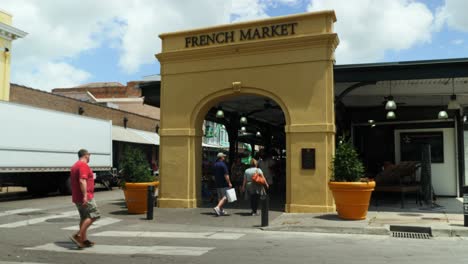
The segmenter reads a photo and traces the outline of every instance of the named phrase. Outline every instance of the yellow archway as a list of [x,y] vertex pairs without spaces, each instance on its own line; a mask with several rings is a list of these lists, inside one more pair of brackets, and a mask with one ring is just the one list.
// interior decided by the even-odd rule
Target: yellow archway
[[[330,163],[334,148],[333,63],[334,50],[338,42],[337,35],[331,31],[335,17],[333,11],[326,11],[215,27],[161,35],[163,42],[163,52],[157,55],[161,63],[162,84],[161,89],[161,129],[160,164],[161,186],[159,203],[161,207],[175,207],[192,208],[198,205],[201,192],[199,188],[201,156],[201,123],[207,111],[218,102],[237,95],[257,95],[267,97],[277,102],[284,112],[286,123],[287,189],[286,212],[329,212],[334,210],[332,198],[327,186],[330,175]],[[303,150],[315,149],[315,168],[308,168],[303,165]]]

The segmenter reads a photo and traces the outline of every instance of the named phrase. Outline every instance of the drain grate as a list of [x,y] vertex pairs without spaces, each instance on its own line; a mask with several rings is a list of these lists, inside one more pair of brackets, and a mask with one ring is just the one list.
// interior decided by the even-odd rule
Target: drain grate
[[430,227],[410,226],[405,226],[391,225],[390,228],[391,233],[392,237],[398,238],[413,239],[430,239],[432,236],[432,231]]
[[430,234],[426,233],[405,232],[403,232],[395,231],[397,232],[392,232],[392,237],[398,238],[415,239],[429,239],[431,238]]

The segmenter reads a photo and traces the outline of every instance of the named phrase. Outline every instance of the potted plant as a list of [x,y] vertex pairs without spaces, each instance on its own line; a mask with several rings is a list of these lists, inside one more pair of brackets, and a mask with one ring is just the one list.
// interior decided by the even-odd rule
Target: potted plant
[[159,181],[155,181],[155,177],[152,174],[149,166],[142,151],[136,148],[129,147],[125,149],[123,157],[120,162],[120,168],[122,172],[123,179],[122,183],[128,212],[134,214],[144,214],[147,210],[147,192],[148,186],[155,186],[155,188],[159,185]]
[[338,215],[341,219],[356,220],[361,220],[366,218],[371,194],[375,187],[375,181],[361,180],[364,174],[364,167],[358,156],[357,152],[351,143],[342,138],[337,146],[334,157],[332,161],[332,178],[329,183],[329,187],[333,194]]

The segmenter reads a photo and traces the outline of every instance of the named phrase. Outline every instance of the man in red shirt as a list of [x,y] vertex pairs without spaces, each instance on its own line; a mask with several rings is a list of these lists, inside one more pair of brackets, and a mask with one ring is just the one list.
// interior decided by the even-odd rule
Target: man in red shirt
[[89,247],[94,246],[94,243],[87,239],[87,231],[94,221],[95,221],[101,217],[94,199],[94,173],[88,165],[90,158],[90,154],[86,149],[81,149],[78,153],[79,160],[72,166],[70,176],[72,191],[72,201],[76,206],[80,215],[80,219],[79,232],[69,238],[80,248]]

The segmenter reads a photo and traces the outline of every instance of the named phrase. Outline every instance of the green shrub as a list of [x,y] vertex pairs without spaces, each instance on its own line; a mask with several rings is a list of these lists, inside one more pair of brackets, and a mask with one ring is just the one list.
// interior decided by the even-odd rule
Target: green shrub
[[154,181],[155,179],[151,172],[149,164],[145,157],[143,152],[139,149],[132,147],[127,147],[124,151],[122,159],[120,161],[120,168],[122,171],[123,183],[127,182],[131,183],[150,182]]
[[335,155],[332,162],[332,170],[333,174],[332,177],[332,181],[343,182],[358,182],[364,175],[364,167],[353,145],[348,141],[343,138],[340,140],[335,152]]

